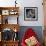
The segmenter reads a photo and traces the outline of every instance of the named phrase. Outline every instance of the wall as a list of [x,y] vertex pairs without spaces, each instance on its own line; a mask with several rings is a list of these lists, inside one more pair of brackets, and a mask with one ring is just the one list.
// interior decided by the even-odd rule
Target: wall
[[[43,17],[43,11],[42,0],[23,0],[25,1],[21,0],[23,1],[19,1],[21,5],[20,11],[21,9],[20,14],[19,22],[21,23],[18,23],[22,26],[43,26],[43,19],[44,15]],[[24,7],[38,7],[38,21],[24,21]],[[20,18],[21,18],[21,19],[20,20]]]
[[[40,0],[20,0],[22,1],[18,0],[17,1],[19,8],[20,6],[19,15],[20,15],[19,18],[19,22],[20,26],[43,26],[44,23],[43,22],[44,17],[43,14],[43,9],[42,2],[44,1]],[[38,21],[24,21],[24,7],[38,7]],[[16,0],[8,0],[10,1],[6,0],[0,0],[0,6],[4,7],[5,5],[5,7],[9,6],[7,7],[11,6],[15,6],[15,5],[14,1]]]
[[44,0],[43,4],[44,2],[43,7],[44,5],[44,37],[45,41],[44,39],[45,46],[46,46],[46,0]]

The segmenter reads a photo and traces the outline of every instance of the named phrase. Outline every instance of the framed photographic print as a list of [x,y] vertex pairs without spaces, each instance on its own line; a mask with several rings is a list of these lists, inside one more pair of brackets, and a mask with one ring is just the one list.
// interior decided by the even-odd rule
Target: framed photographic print
[[36,7],[24,7],[24,20],[31,21],[37,21],[38,19],[38,8]]
[[9,10],[2,10],[2,15],[9,15]]

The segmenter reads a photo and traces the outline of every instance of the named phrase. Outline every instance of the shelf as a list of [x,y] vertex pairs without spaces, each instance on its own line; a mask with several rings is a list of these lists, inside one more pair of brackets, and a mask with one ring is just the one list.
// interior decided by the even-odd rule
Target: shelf
[[16,41],[15,42],[13,41],[9,42],[2,42],[3,46],[18,46],[18,43],[20,42]]
[[[0,7],[0,31],[1,33],[0,33],[0,37],[2,37],[0,38],[0,42],[1,43],[0,46],[18,46],[18,42],[20,41],[17,39],[18,38],[18,31],[19,31],[20,27],[18,23],[18,17],[19,17],[19,7]],[[7,35],[7,39],[5,35]],[[5,37],[6,39],[4,39]],[[5,31],[6,31],[6,32]],[[13,31],[13,32],[12,31]],[[12,32],[12,33],[11,33]],[[6,33],[6,34],[5,33]],[[5,34],[5,35],[4,35]],[[11,38],[11,39],[10,39]],[[9,40],[8,39],[9,39]],[[14,40],[15,39],[15,40]],[[16,41],[17,40],[17,41]]]
[[18,32],[19,30],[19,25],[17,24],[0,24],[1,30],[1,31],[6,28],[12,29],[14,31],[15,28]]
[[19,9],[19,7],[0,7],[0,14],[3,15],[18,15]]
[[19,40],[14,40],[16,41],[9,40],[11,41],[2,41],[6,43],[11,42],[9,43],[15,42],[19,42]]
[[0,7],[0,9],[18,9],[20,7]]
[[[19,7],[0,7],[0,24],[6,24],[7,23],[7,24],[12,24],[13,23],[13,24],[18,24],[18,16],[19,16]],[[9,17],[13,17],[14,16],[13,20],[11,18],[9,19]],[[16,17],[16,20],[15,17]],[[13,22],[14,21],[14,23]],[[17,17],[16,16],[17,16]],[[15,19],[15,20],[14,19]],[[10,22],[11,21],[11,22]]]

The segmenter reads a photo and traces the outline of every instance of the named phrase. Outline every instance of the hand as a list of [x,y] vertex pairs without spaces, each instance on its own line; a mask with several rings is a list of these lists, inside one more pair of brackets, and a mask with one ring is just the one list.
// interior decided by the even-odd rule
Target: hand
[[36,45],[38,41],[37,40],[34,36],[31,37],[25,40],[25,42],[27,45],[28,46],[35,46]]

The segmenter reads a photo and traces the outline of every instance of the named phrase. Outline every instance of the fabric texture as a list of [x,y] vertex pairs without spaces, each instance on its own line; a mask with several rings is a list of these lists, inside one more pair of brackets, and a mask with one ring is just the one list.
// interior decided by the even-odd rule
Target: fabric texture
[[[23,38],[22,39],[21,45],[23,46],[27,46],[26,42],[24,41],[27,39],[33,36],[37,39],[36,36],[37,38],[37,36],[33,29],[32,28],[28,28],[25,33]],[[34,46],[41,46],[40,42],[38,41],[36,45]]]

